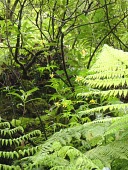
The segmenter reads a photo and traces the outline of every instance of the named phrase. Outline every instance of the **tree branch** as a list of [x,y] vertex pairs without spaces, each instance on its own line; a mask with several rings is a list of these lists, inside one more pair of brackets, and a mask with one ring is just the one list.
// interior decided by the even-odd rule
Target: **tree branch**
[[128,17],[128,14],[124,16],[120,21],[116,23],[116,25],[112,28],[111,29],[102,39],[96,47],[94,51],[90,57],[87,67],[88,70],[90,66],[90,64],[95,54],[99,47],[102,43],[107,37],[108,36],[109,36],[116,27],[127,17]]
[[19,15],[18,30],[17,39],[15,52],[14,57],[15,62],[20,65],[20,66],[23,71],[23,75],[26,79],[27,75],[27,71],[25,69],[23,64],[19,62],[18,58],[19,54],[20,42],[20,34],[21,36],[20,32],[21,28],[22,14],[24,6],[27,0],[24,0],[23,5],[22,3],[20,10],[19,11]]
[[61,52],[63,65],[63,69],[65,73],[67,80],[70,86],[70,88],[71,86],[73,91],[73,86],[72,85],[69,77],[67,72],[66,67],[64,55],[64,48],[63,43],[64,35],[65,34],[61,33]]
[[20,0],[15,0],[15,1],[11,9],[10,14],[10,20],[12,20],[13,15],[17,5],[19,1]]
[[[111,31],[111,26],[109,18],[109,14],[108,7],[106,0],[105,0],[105,4],[106,16],[109,28]],[[113,29],[111,33],[116,37],[116,38],[120,43],[124,45],[124,47],[128,49],[128,46],[124,44],[120,38],[114,33],[114,31]]]

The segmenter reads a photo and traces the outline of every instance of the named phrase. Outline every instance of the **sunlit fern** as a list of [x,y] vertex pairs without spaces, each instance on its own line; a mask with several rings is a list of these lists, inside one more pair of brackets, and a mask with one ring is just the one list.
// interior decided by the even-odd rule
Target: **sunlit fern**
[[128,116],[112,118],[108,118],[97,121],[95,121],[71,128],[62,130],[56,133],[40,146],[40,151],[33,156],[22,159],[18,163],[22,168],[26,170],[30,169],[37,170],[46,170],[44,169],[57,170],[61,169],[64,170],[77,170],[75,169],[82,170],[90,170],[94,169],[101,170],[105,167],[111,168],[114,160],[118,159],[118,163],[128,160],[128,146],[127,142],[128,136],[128,131],[127,133],[128,127],[127,125],[128,121]]
[[[104,45],[103,49],[99,54],[95,63],[91,68],[88,75],[85,79],[84,81],[86,86],[88,86],[90,90],[88,91],[90,92],[80,93],[77,95],[79,96],[87,97],[92,96],[106,97],[113,97],[122,98],[125,100],[128,96],[128,53],[121,50],[115,49],[106,45]],[[87,109],[80,112],[80,116],[82,116],[88,114],[103,112],[107,110],[111,110],[110,111],[123,109],[126,112],[128,109],[128,103],[123,103],[122,101],[118,103],[113,103],[105,105],[98,106],[92,109]]]
[[[12,163],[13,168],[19,167],[19,169],[30,170],[30,169],[35,170],[77,170],[101,170],[105,167],[109,167],[110,169],[115,170],[121,169],[124,170],[128,170],[128,146],[127,142],[128,138],[128,115],[126,114],[120,117],[110,118],[105,118],[86,123],[85,124],[62,130],[58,132],[51,136],[48,140],[43,142],[40,146],[38,151],[32,156],[23,157],[18,160],[14,160],[13,165]],[[101,96],[105,97],[110,96],[115,97],[127,97],[127,69],[128,61],[126,61],[127,53],[121,52],[123,51],[116,50],[111,47],[105,46],[96,63],[90,70],[90,74],[85,79],[86,85],[91,86],[90,92],[78,94],[81,96],[85,96],[88,97],[95,94]],[[127,107],[127,103],[120,102],[114,104],[102,106],[91,109],[86,110],[78,114],[83,115],[93,113],[103,112],[109,109],[110,111],[123,108],[126,110],[128,106]],[[108,69],[113,73],[108,75],[107,76]],[[107,79],[103,85],[102,84],[102,80]],[[121,68],[122,69],[126,70],[120,73]],[[108,65],[103,63],[108,61]],[[4,124],[8,127],[8,122]],[[124,57],[120,58],[124,53]],[[109,56],[105,59],[104,56]],[[99,82],[99,85],[95,84]]]

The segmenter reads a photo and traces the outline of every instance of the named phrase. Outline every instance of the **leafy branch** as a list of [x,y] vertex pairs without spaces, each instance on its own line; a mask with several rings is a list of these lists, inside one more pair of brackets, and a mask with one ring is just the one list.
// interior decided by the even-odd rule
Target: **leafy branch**
[[88,62],[87,69],[89,69],[91,62],[96,52],[104,40],[111,34],[114,29],[116,29],[116,28],[124,19],[128,17],[128,14],[124,15],[124,17],[118,21],[115,25],[116,26],[113,26],[109,32],[104,36],[98,44],[90,57]]

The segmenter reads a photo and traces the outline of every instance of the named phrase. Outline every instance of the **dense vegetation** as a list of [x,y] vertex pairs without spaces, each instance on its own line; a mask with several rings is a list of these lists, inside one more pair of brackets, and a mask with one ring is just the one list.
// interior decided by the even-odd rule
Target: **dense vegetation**
[[0,34],[0,116],[0,169],[6,170],[7,169],[58,170],[95,170],[93,169],[102,170],[128,170],[128,146],[127,142],[128,138],[128,114],[128,51],[128,13],[127,8],[128,4],[128,0],[34,0],[2,0],[0,3],[0,25],[1,29]]

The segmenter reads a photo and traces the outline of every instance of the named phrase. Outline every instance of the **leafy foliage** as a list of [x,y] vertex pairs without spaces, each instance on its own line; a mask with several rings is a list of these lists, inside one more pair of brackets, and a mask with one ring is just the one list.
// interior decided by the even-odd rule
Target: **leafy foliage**
[[[100,112],[104,112],[108,110],[112,111],[115,110],[121,110],[127,111],[128,104],[124,102],[127,101],[128,93],[127,87],[128,73],[127,66],[128,68],[128,53],[120,50],[114,49],[113,48],[106,45],[103,48],[102,52],[98,55],[97,60],[93,66],[91,68],[88,73],[88,76],[83,80],[90,89],[89,92],[81,93],[77,95],[80,96],[87,97],[92,96],[98,100],[99,96],[100,97],[102,101],[108,100],[108,101],[105,105],[105,102],[97,104],[97,107],[85,110],[80,112],[81,116],[94,113],[100,114]],[[115,101],[113,100],[115,97]],[[111,100],[108,99],[112,98],[111,99]]]
[[[118,117],[114,118],[109,118],[105,117],[104,119],[98,118],[100,119],[85,124],[66,129],[56,133],[52,136],[45,142],[41,146],[41,150],[33,156],[26,159],[21,160],[21,165],[26,169],[30,167],[26,166],[26,163],[30,165],[31,169],[38,167],[42,169],[70,169],[102,169],[105,167],[114,168],[121,164],[123,166],[121,162],[124,161],[124,169],[127,164],[126,162],[128,158],[127,151],[127,140],[128,136],[127,129],[128,116],[123,113],[123,116]],[[110,76],[114,69],[115,76],[119,71],[119,68],[125,68],[121,64],[118,59],[119,58],[115,59],[117,55],[117,50],[114,49],[105,45],[102,52],[99,54],[99,58],[89,71],[92,73],[92,78],[90,73],[85,79],[80,80],[85,82],[90,87],[91,83],[89,84],[89,79],[95,87],[95,71],[97,74],[104,75],[104,71],[106,74],[107,63],[109,68]],[[88,97],[91,95],[95,95],[97,94],[103,96],[107,100],[110,93],[112,97],[122,97],[122,95],[126,90],[127,84],[126,86],[119,84],[118,88],[107,91],[108,86],[103,86],[103,88],[99,90],[91,89],[91,92],[81,93],[77,95],[82,95]],[[94,108],[79,112],[84,115],[93,112],[96,114],[99,112],[105,111],[109,109],[110,113],[114,109],[121,109],[124,107],[126,114],[127,112],[126,108],[128,103],[122,103],[118,100],[113,101],[120,102],[113,104]],[[116,76],[116,79],[124,79],[128,76],[122,75],[124,77]],[[104,55],[106,56],[107,53],[107,59],[108,63],[105,61],[105,66],[103,65],[104,61]],[[100,76],[102,80],[107,79],[108,84],[110,79],[108,78]],[[124,53],[127,57],[127,53],[121,51],[122,57]],[[118,91],[117,95],[114,95],[116,90]],[[94,104],[94,100],[91,100],[91,103]],[[114,61],[110,63],[110,59]],[[113,88],[112,84],[109,88]],[[113,75],[113,82],[115,79]],[[118,93],[122,90],[122,93]],[[103,56],[103,61],[101,60]],[[99,87],[98,84],[96,87]]]
[[[3,118],[0,123],[1,129],[0,131],[1,137],[0,166],[1,169],[32,169],[36,170],[43,169],[81,169],[104,169],[127,169],[127,134],[127,105],[128,93],[127,89],[128,83],[128,74],[127,70],[128,64],[128,56],[126,52],[128,48],[128,35],[127,31],[128,25],[127,19],[128,15],[127,10],[128,0],[75,0],[19,0],[6,1],[0,1],[0,55],[0,104],[1,116],[8,121],[4,123]],[[98,57],[94,57],[104,44],[109,44],[104,46],[102,52],[98,54]],[[40,129],[43,133],[44,137],[37,136],[42,132],[34,129]],[[33,140],[39,144],[37,147],[33,144]],[[12,121],[9,124],[8,120]],[[23,132],[24,127],[25,133]]]
[[[41,132],[38,130],[33,131],[27,134],[23,134],[24,130],[21,126],[15,127],[12,128],[12,125],[8,122],[4,122],[3,119],[1,119],[0,124],[0,160],[0,168],[3,169],[20,169],[20,167],[18,165],[16,166],[13,165],[13,161],[17,159],[20,159],[27,156],[33,155],[39,148],[39,146],[37,146],[32,141],[34,138],[41,135]],[[31,145],[35,145],[35,146],[32,147],[30,146],[28,144],[30,143]],[[29,147],[25,148],[25,144],[26,145]],[[27,144],[27,141],[30,142]]]
[[81,169],[87,169],[89,170],[94,168],[98,169],[102,169],[104,167],[111,167],[114,160],[118,159],[118,165],[122,160],[124,161],[128,159],[127,150],[127,136],[128,138],[127,127],[128,117],[127,115],[123,117],[112,118],[108,118],[97,121],[86,123],[82,125],[67,129],[61,131],[56,133],[50,138],[41,146],[41,150],[33,156],[21,161],[24,168],[29,169],[26,163],[31,165],[31,169],[34,169],[34,167],[39,166],[39,168],[44,169],[49,167],[49,169],[60,169],[58,168],[67,169],[71,169],[75,170],[76,168]]

